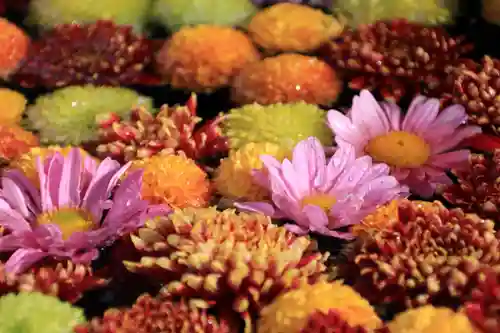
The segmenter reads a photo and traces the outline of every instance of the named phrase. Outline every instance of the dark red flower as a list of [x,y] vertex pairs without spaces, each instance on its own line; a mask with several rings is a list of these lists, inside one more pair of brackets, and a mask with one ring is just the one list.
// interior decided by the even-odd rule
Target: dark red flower
[[441,92],[443,79],[462,55],[471,49],[470,45],[465,45],[462,38],[450,37],[443,27],[431,27],[402,20],[382,21],[366,26],[362,26],[356,30],[352,29],[345,32],[338,38],[328,43],[322,48],[321,53],[327,62],[344,70],[352,89],[373,89],[379,92],[385,99],[398,100],[407,93],[424,93],[429,96],[440,96]]
[[24,86],[60,87],[72,84],[90,84],[113,85],[144,83],[156,83],[155,78],[147,74],[146,70],[154,57],[154,46],[152,41],[133,33],[131,26],[119,26],[110,21],[99,21],[93,24],[65,24],[57,26],[52,30],[42,35],[40,39],[34,42],[26,60],[13,79]]

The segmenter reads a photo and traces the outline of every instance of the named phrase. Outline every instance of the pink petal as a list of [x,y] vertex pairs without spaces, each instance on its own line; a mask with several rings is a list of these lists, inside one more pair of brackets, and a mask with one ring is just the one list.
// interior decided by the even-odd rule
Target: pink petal
[[381,102],[381,106],[385,112],[386,116],[389,121],[390,127],[389,131],[400,131],[401,129],[401,117],[402,113],[401,110],[398,105],[391,103],[385,102]]
[[329,127],[333,130],[335,136],[335,140],[341,139],[354,145],[361,145],[364,139],[356,127],[354,126],[349,118],[340,112],[335,110],[330,110],[327,115],[328,123]]
[[359,182],[370,169],[372,166],[372,159],[368,156],[364,156],[359,158],[348,168],[344,169],[344,172],[339,176],[336,184],[332,191],[335,192],[347,191],[358,185]]
[[438,167],[442,169],[461,169],[468,166],[468,160],[471,153],[467,150],[460,150],[441,154],[432,156],[431,160],[427,163],[434,167]]
[[440,106],[440,100],[433,98],[423,100],[422,99],[423,103],[419,103],[418,99],[417,102],[410,107],[409,111],[404,120],[402,127],[403,131],[413,132],[417,134],[421,134],[425,132],[428,128],[435,120],[439,112]]
[[17,235],[13,234],[8,234],[10,235],[2,236],[0,238],[0,252],[10,252],[15,250],[22,246]]
[[439,143],[432,146],[432,154],[438,154],[443,152],[448,151],[456,147],[465,139],[469,137],[473,136],[482,132],[481,128],[477,126],[466,126],[459,129],[452,134],[454,135],[447,137],[444,141],[444,139]]
[[390,129],[389,121],[384,111],[379,103],[368,90],[362,90],[360,94],[359,98],[354,98],[351,116],[354,125],[360,127],[359,130],[366,131],[366,135],[371,138],[387,133]]
[[59,151],[55,153],[45,161],[48,165],[47,169],[46,167],[47,173],[46,188],[51,198],[53,204],[57,206],[59,199],[59,187],[63,180],[62,178],[62,174],[65,158]]
[[425,96],[416,96],[412,101],[409,107],[406,115],[402,123],[402,130],[408,130],[410,129],[413,122],[417,120],[420,116],[420,111],[419,109],[427,99]]
[[23,216],[23,218],[28,219],[31,217],[31,213],[28,208],[29,204],[29,200],[24,194],[20,187],[11,179],[7,177],[2,177],[2,196],[9,204],[12,208]]
[[295,224],[285,224],[284,227],[290,232],[299,236],[302,236],[308,234],[309,230],[306,228],[304,228]]
[[309,230],[312,232],[317,232],[327,227],[328,225],[328,217],[324,210],[318,206],[312,205],[307,205],[303,207],[302,211],[304,215],[304,221],[296,221],[299,225],[303,226],[307,225]]
[[41,208],[40,193],[38,189],[36,189],[29,179],[22,173],[18,170],[11,169],[5,172],[4,176],[10,179],[20,187],[21,187],[24,193],[28,199],[28,207],[32,214],[37,215],[41,212]]
[[36,161],[39,178],[40,189],[41,207],[43,211],[49,211],[53,210],[54,206],[52,200],[47,182],[47,176],[45,172],[44,164],[41,158],[37,157]]
[[0,197],[0,225],[7,229],[11,231],[27,231],[31,230],[31,226],[29,222],[25,220],[21,214],[16,211],[12,209],[8,202],[4,199]]
[[56,224],[44,224],[36,226],[31,234],[33,235],[36,240],[36,243],[42,248],[47,248],[56,246],[60,246],[63,244],[62,233],[59,226]]
[[[82,206],[88,206],[89,195],[95,195],[95,191],[93,188],[99,184],[101,187],[103,183],[100,179],[104,177],[109,180],[105,182],[107,187],[107,185],[112,176],[114,172],[120,168],[120,164],[116,161],[109,158],[107,158],[101,162],[98,167],[94,175],[93,174],[93,178],[88,186],[87,191],[83,199]],[[100,187],[98,190],[99,192],[104,191]]]
[[24,272],[28,269],[34,264],[49,255],[45,252],[37,249],[18,249],[13,253],[5,264],[5,270],[10,273],[17,274]]
[[275,210],[272,205],[262,202],[245,202],[243,203],[235,203],[234,206],[240,210],[243,211],[260,213],[271,217],[275,215]]
[[78,207],[80,203],[80,186],[82,175],[82,163],[81,154],[78,148],[72,148],[67,156],[64,160],[64,163],[62,168],[61,179],[59,186],[58,203],[59,207]]

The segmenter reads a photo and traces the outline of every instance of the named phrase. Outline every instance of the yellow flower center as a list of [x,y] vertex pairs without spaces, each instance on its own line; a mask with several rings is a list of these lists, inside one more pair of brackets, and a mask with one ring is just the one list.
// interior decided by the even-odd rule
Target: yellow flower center
[[382,135],[378,136],[368,142],[365,148],[365,152],[371,156],[376,162],[382,162],[394,167],[413,168],[419,167],[426,163],[431,153],[429,145],[420,137],[411,133],[403,131],[395,131]]
[[303,198],[301,202],[302,206],[311,205],[317,206],[321,208],[323,211],[328,212],[332,206],[336,203],[336,199],[334,196],[326,194],[313,194],[315,195],[310,195]]
[[56,224],[60,229],[62,233],[62,239],[67,240],[74,232],[83,232],[92,230],[95,226],[89,213],[81,209],[73,208],[63,208],[57,210],[45,213],[39,216],[37,219],[38,224]]

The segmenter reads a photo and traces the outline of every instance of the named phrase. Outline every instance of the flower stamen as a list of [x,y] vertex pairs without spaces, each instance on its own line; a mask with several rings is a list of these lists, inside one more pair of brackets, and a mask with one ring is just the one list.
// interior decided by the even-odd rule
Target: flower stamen
[[70,236],[76,232],[85,232],[94,229],[95,225],[90,214],[83,209],[73,208],[62,208],[53,211],[47,212],[38,216],[37,221],[38,225],[49,224],[54,224],[58,226],[61,231],[63,240],[67,240]]
[[331,195],[327,194],[317,193],[319,194],[315,194],[304,197],[301,202],[302,206],[303,207],[307,205],[313,205],[321,208],[323,211],[328,212],[330,209],[336,202],[337,201],[335,197]]

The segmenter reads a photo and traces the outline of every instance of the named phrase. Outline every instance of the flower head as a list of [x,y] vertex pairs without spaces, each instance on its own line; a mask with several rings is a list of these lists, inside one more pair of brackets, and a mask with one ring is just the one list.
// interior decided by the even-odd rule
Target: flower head
[[313,8],[309,6],[295,3],[280,3],[264,9],[257,13],[251,20],[247,29],[250,36],[255,43],[270,53],[275,53],[284,51],[293,52],[310,52],[314,51],[322,44],[330,38],[335,37],[343,30],[343,25],[332,16],[325,13],[321,10]]
[[22,115],[25,110],[27,103],[25,96],[20,93],[16,91],[5,88],[0,88],[0,99],[2,102],[0,106],[0,124],[7,125],[13,125],[17,124],[21,121]]
[[167,204],[170,206],[178,208],[193,207],[204,207],[208,205],[211,195],[211,186],[206,173],[193,160],[181,155],[156,155],[149,158],[134,161],[130,170],[144,170],[141,190],[142,198],[156,204]]
[[265,199],[269,197],[269,190],[261,186],[253,180],[253,171],[262,169],[264,166],[260,158],[261,155],[269,155],[280,161],[291,155],[289,150],[272,143],[252,143],[245,144],[241,149],[231,151],[228,157],[222,160],[215,174],[214,184],[218,193],[225,197],[225,198],[256,201]]
[[249,64],[260,59],[260,53],[247,35],[241,31],[228,27],[204,25],[188,26],[175,33],[165,43],[158,53],[156,59],[158,72],[164,77],[169,84],[175,88],[203,92],[210,92],[228,86],[234,75]]
[[359,325],[350,325],[347,321],[342,318],[342,314],[336,309],[331,309],[325,312],[317,311],[309,315],[307,322],[303,329],[299,333],[316,333],[321,332],[344,333],[369,333],[371,330]]
[[[30,180],[32,184],[38,187],[39,185],[39,177],[37,169],[37,159],[40,158],[44,160],[48,157],[53,155],[57,152],[61,153],[63,156],[67,156],[75,147],[68,146],[64,147],[58,146],[50,146],[46,147],[33,147],[27,152],[21,155],[14,159],[10,162],[9,167],[13,169],[19,170]],[[80,155],[85,159],[91,157],[84,149],[78,148],[80,151]]]
[[229,138],[229,145],[231,149],[238,149],[249,143],[274,143],[286,149],[291,149],[300,141],[305,139],[310,136],[317,137],[321,143],[326,145],[331,143],[331,131],[325,123],[325,112],[315,105],[302,102],[286,104],[279,103],[267,106],[263,106],[256,104],[246,105],[236,109],[232,109],[229,114],[224,117],[223,124],[223,128],[224,134]]
[[45,34],[33,44],[26,59],[13,79],[24,86],[62,87],[63,86],[89,83],[93,84],[114,85],[143,83],[147,78],[144,70],[152,60],[154,51],[150,41],[133,33],[131,26],[117,26],[111,21],[99,21],[88,25],[68,24],[59,25]]
[[220,118],[209,121],[202,126],[198,126],[203,119],[197,115],[197,96],[193,94],[184,106],[177,105],[173,106],[163,105],[160,111],[156,116],[143,107],[135,109],[131,112],[129,119],[124,119],[116,114],[111,114],[105,119],[100,122],[98,145],[96,149],[97,155],[102,158],[109,157],[125,162],[148,157],[161,153],[168,153],[183,152],[187,157],[197,160],[216,155],[227,150],[227,140],[222,134],[219,126]]
[[77,263],[88,263],[98,256],[98,247],[107,245],[119,236],[142,226],[149,203],[140,199],[140,191],[142,180],[142,171],[137,171],[120,181],[129,166],[120,167],[119,163],[110,159],[106,159],[98,165],[92,158],[83,156],[76,147],[66,157],[58,152],[44,160],[39,158],[37,162],[40,190],[30,183],[29,179],[17,170],[8,170],[1,179],[2,189],[0,196],[0,223],[8,232],[0,238],[0,252],[13,253],[5,264],[7,272],[20,273],[46,257],[58,259],[68,258]]
[[468,319],[464,314],[454,312],[454,311],[448,308],[442,307],[426,306],[409,310],[396,316],[388,325],[388,329],[390,333],[397,333],[401,332],[410,333],[428,333],[432,332],[451,333],[474,333],[475,331]]
[[277,297],[273,303],[263,309],[261,313],[261,317],[258,326],[257,333],[298,333],[305,329],[311,315],[318,311],[326,313],[330,310],[334,310],[338,312],[339,316],[350,325],[355,326],[363,326],[372,330],[378,328],[382,323],[375,311],[369,303],[350,287],[338,282],[329,283],[323,282],[319,282],[315,284],[301,286],[297,290],[292,290]]
[[0,45],[3,45],[0,49],[0,78],[6,79],[14,72],[18,69],[20,63],[25,57],[28,50],[30,41],[28,36],[19,28],[14,24],[5,19],[0,17]]
[[417,203],[401,199],[398,212],[398,221],[389,228],[376,232],[367,237],[360,237],[345,254],[347,259],[338,266],[339,277],[344,279],[373,304],[390,307],[395,310],[432,304],[453,306],[467,298],[473,286],[477,283],[478,274],[482,269],[494,267],[500,268],[500,239],[492,221],[483,220],[474,215],[467,215],[459,209],[448,210],[437,200],[433,205]]
[[164,297],[186,296],[194,298],[199,305],[207,307],[212,304],[232,306],[233,310],[244,318],[249,329],[251,315],[257,315],[262,307],[270,303],[279,293],[294,288],[304,283],[313,283],[324,277],[328,255],[314,251],[311,240],[305,237],[297,237],[280,227],[273,225],[268,217],[260,214],[238,214],[233,210],[218,211],[214,208],[206,209],[195,209],[189,208],[176,211],[168,216],[150,220],[132,236],[132,241],[142,257],[139,262],[125,262],[126,267],[134,272],[146,275],[165,286],[160,293]]
[[438,184],[448,184],[452,182],[446,174],[449,169],[466,167],[469,154],[469,150],[456,150],[457,145],[463,140],[482,131],[478,126],[461,126],[467,119],[464,108],[458,105],[451,106],[440,112],[440,105],[439,100],[420,96],[415,98],[409,108],[408,112],[405,117],[397,105],[383,102],[379,104],[369,92],[365,90],[353,99],[352,107],[347,116],[338,111],[332,109],[328,114],[328,122],[335,134],[335,141],[340,147],[353,146],[357,156],[370,155],[376,163],[384,163],[390,166],[392,175],[404,184],[409,186],[412,191],[421,196],[431,196]]
[[40,133],[41,141],[45,143],[68,145],[76,145],[97,139],[98,130],[97,117],[111,113],[115,113],[119,115],[129,114],[131,108],[138,106],[144,106],[152,109],[152,99],[139,95],[135,91],[125,88],[88,86],[72,86],[56,90],[55,92],[37,98],[34,105],[30,106],[27,111],[29,125]]
[[352,147],[347,146],[336,151],[335,155],[327,162],[323,148],[317,139],[312,137],[300,142],[294,149],[292,160],[285,159],[282,163],[271,156],[265,155],[261,157],[265,167],[262,171],[255,174],[256,180],[271,191],[272,203],[257,202],[240,203],[236,205],[241,209],[256,211],[278,218],[288,218],[295,221],[295,225],[288,224],[286,228],[302,235],[310,231],[341,238],[351,238],[350,234],[336,229],[347,227],[360,223],[363,218],[374,211],[376,207],[406,194],[406,188],[400,186],[396,179],[389,175],[389,167],[383,164],[373,165],[371,158],[367,156],[356,158]]
[[23,154],[28,152],[31,148],[39,146],[39,141],[37,137],[31,132],[25,130],[21,127],[17,125],[0,125],[0,157],[8,161],[17,158]]
[[110,309],[105,312],[102,318],[95,318],[84,325],[80,325],[75,328],[75,333],[180,333],[228,333],[232,332],[228,324],[223,321],[219,322],[216,318],[206,313],[206,311],[190,306],[184,301],[178,302],[156,299],[147,294],[139,297],[131,308],[121,309]]
[[263,105],[268,105],[278,103],[294,103],[303,101],[310,104],[329,105],[337,99],[343,87],[335,70],[325,62],[315,57],[291,53],[285,53],[258,61],[247,65],[234,77],[231,88],[231,98],[236,104],[241,105],[256,103]]
[[62,302],[57,298],[38,293],[23,292],[19,294],[12,293],[0,298],[0,331],[3,333],[15,333],[19,332],[28,333],[57,333],[70,332],[76,325],[84,322],[85,318],[83,310],[66,303]]

